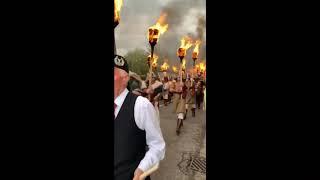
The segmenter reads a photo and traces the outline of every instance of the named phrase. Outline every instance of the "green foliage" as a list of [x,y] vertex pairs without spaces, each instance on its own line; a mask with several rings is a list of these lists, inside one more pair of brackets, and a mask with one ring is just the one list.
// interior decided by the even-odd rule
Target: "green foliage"
[[147,64],[148,52],[144,51],[146,50],[139,49],[135,49],[135,50],[128,52],[125,56],[125,57],[128,62],[129,67],[130,71],[134,72],[140,75],[144,75],[148,73],[148,66]]

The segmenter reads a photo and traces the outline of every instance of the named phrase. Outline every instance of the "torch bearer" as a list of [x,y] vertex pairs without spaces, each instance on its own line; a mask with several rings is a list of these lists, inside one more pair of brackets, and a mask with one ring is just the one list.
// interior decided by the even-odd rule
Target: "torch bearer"
[[[119,23],[120,19],[120,10],[122,6],[123,2],[122,0],[114,0],[114,29],[116,28]],[[115,33],[114,35],[114,54],[116,54],[116,48],[115,37]]]

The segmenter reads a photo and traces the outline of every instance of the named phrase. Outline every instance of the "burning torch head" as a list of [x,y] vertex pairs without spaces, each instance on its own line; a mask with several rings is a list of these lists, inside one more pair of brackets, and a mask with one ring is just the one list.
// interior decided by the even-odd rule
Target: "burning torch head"
[[197,52],[193,52],[192,54],[192,58],[195,62],[196,61],[198,57],[198,53]]
[[159,34],[159,30],[157,29],[149,28],[149,43],[151,46],[155,46],[157,43]]
[[165,19],[167,15],[166,14],[162,14],[158,20],[156,24],[150,27],[149,27],[148,31],[148,35],[149,45],[150,43],[151,47],[154,47],[157,43],[161,34],[163,34],[168,28],[168,24],[165,24]]
[[186,50],[183,48],[179,48],[177,52],[177,54],[181,61],[183,61],[181,60],[185,57],[186,53]]
[[199,48],[201,41],[199,40],[197,40],[195,44],[195,46],[194,50],[192,54],[192,58],[195,62],[198,58],[199,52]]

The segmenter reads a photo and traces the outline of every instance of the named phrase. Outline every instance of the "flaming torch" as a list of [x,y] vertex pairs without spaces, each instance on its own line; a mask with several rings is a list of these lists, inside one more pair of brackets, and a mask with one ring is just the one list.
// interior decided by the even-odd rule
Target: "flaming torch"
[[198,58],[199,52],[199,48],[201,41],[199,40],[197,40],[195,46],[194,50],[192,54],[193,64],[194,67],[195,65],[195,63]]
[[172,65],[172,69],[174,73],[178,73],[177,67],[173,66]]
[[[148,57],[149,64],[150,63],[151,59],[152,61],[151,65],[152,65],[152,69],[155,71],[157,67],[158,64],[157,63],[158,57],[155,53],[153,58],[153,61],[152,59],[150,54]],[[148,65],[150,66],[150,64]]]
[[186,67],[186,61],[187,60],[183,59],[182,64],[182,71],[184,71],[185,73]]
[[[199,52],[199,48],[201,41],[199,40],[197,40],[195,44],[195,47],[192,54],[193,64],[193,68],[195,68],[196,61],[198,58]],[[194,78],[194,74],[192,71],[192,78]],[[191,81],[191,85],[193,85],[193,81]]]
[[166,72],[170,66],[166,63],[168,62],[164,62],[163,65],[162,64],[160,68],[162,72]]
[[206,70],[206,65],[204,63],[200,63],[199,66],[201,76],[202,74],[203,76]]
[[153,57],[154,46],[156,45],[158,40],[159,40],[160,35],[167,31],[168,27],[168,24],[164,24],[165,18],[166,18],[166,14],[162,14],[158,20],[156,24],[150,27],[149,26],[148,33],[148,37],[149,43],[151,47],[151,57]]
[[[122,0],[114,0],[114,29],[116,28],[119,23],[120,19],[120,12],[123,2]],[[115,34],[114,36],[114,54],[116,54],[116,47],[115,38]]]
[[177,55],[180,59],[180,68],[181,66],[180,71],[181,69],[180,78],[181,83],[182,81],[182,67],[183,63],[182,65],[183,62],[182,61],[184,58],[186,54],[187,49],[189,49],[192,45],[192,40],[188,37],[187,36],[181,39],[181,43],[180,47],[177,52]]
[[[149,26],[148,33],[148,37],[149,43],[151,47],[151,53],[150,60],[148,57],[148,59],[150,62],[153,58],[154,48],[157,43],[159,39],[160,35],[167,31],[168,27],[168,24],[164,24],[165,18],[166,18],[166,14],[162,14],[158,20],[156,24],[150,27]],[[149,66],[149,87],[151,87],[152,73],[152,66]],[[150,95],[149,98],[150,100]]]
[[195,70],[198,75],[200,68],[199,64],[198,63],[195,67]]
[[166,63],[168,62],[164,62],[160,67],[160,69],[163,73],[164,77],[168,76],[167,75],[166,73],[169,67],[171,67]]

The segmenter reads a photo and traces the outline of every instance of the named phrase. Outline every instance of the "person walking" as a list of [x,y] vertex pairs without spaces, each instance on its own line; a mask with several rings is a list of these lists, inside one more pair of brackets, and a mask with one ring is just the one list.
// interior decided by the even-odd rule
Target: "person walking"
[[186,104],[186,112],[185,119],[187,116],[189,108],[190,110],[191,108],[192,116],[193,117],[195,117],[195,113],[196,105],[195,101],[196,99],[195,86],[189,79],[186,83],[186,84],[188,91],[187,89]]

